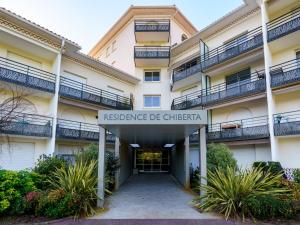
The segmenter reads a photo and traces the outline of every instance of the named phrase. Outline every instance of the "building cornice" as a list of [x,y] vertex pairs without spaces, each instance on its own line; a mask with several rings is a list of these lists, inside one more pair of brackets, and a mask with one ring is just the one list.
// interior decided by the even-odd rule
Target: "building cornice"
[[192,36],[198,31],[193,25],[181,12],[176,6],[131,6],[117,21],[110,29],[97,43],[90,51],[88,54],[93,56],[107,44],[128,22],[136,16],[143,15],[141,16],[147,15],[170,16],[178,23],[183,26],[188,33]]
[[28,37],[41,42],[59,50],[64,39],[65,44],[65,48],[67,48],[71,50],[76,51],[80,50],[82,48],[78,44],[70,40],[51,31],[31,21],[4,8],[0,7],[0,25]]
[[72,60],[78,63],[105,74],[111,76],[115,78],[131,84],[134,85],[141,81],[136,77],[118,69],[113,67],[87,55],[80,52],[69,52],[67,51],[63,53],[64,57]]
[[221,32],[238,23],[242,20],[255,13],[260,10],[259,6],[256,1],[250,0],[244,0],[244,4],[228,13],[214,22],[209,25],[201,30],[190,38],[179,44],[171,48],[171,53],[172,57],[179,55],[181,53],[187,49],[190,48],[195,45],[199,44],[199,43],[201,39],[203,40],[215,35],[220,32]]

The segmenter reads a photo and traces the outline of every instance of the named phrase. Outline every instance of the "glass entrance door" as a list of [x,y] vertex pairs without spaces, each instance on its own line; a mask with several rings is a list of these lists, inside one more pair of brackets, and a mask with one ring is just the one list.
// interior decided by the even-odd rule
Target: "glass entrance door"
[[140,149],[142,150],[136,150],[135,153],[135,165],[139,172],[168,172],[170,163],[169,156],[169,151],[167,150],[144,150]]

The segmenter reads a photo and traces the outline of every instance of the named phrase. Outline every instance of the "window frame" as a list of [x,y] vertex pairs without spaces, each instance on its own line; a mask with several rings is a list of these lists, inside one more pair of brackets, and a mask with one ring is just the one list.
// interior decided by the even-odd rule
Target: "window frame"
[[[156,109],[161,108],[161,95],[143,95],[143,107],[145,108],[152,109],[150,108]],[[152,97],[152,105],[150,106],[146,106],[146,101],[145,101],[147,97]],[[159,99],[159,106],[153,106],[153,97],[158,97]]]
[[[161,71],[159,70],[145,70],[144,73],[144,77],[143,81],[146,83],[157,83],[161,82]],[[153,73],[158,73],[159,80],[153,80],[153,76],[154,78]],[[150,80],[146,80],[146,73],[151,73],[151,77],[152,79]]]

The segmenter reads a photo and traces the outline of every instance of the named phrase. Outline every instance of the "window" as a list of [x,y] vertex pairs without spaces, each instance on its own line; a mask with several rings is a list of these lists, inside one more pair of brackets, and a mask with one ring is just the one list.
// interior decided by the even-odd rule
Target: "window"
[[146,95],[148,96],[144,96],[144,107],[149,108],[159,108],[160,106],[160,96],[158,95],[152,95],[154,96]]
[[112,42],[112,52],[116,50],[116,40]]
[[85,84],[87,84],[87,80],[86,78],[70,72],[64,71],[63,73],[63,77],[67,78],[74,81]]
[[189,38],[187,36],[186,34],[182,34],[181,39],[181,41],[184,41]]
[[228,76],[226,78],[226,87],[229,88],[237,86],[241,84],[249,82],[251,78],[250,69],[250,68],[244,70]]
[[110,47],[107,47],[106,52],[106,56],[107,58],[110,54]]
[[248,36],[248,31],[245,32],[231,39],[226,41],[223,43],[224,45],[225,50],[228,50],[246,41]]
[[300,59],[300,51],[297,51],[296,54],[296,59]]
[[107,86],[108,90],[108,91],[121,96],[124,96],[124,91],[117,88],[111,86]]
[[149,82],[156,82],[160,81],[160,71],[145,71],[144,76],[144,81]]

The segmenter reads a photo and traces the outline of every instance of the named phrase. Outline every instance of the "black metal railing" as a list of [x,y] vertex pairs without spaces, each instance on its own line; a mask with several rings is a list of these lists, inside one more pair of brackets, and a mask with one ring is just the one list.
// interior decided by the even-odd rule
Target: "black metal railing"
[[52,130],[53,118],[45,116],[43,116],[35,114],[30,114],[17,112],[1,111],[0,113],[1,121],[0,130],[0,134],[17,135],[27,136],[46,137],[51,137],[52,133]]
[[184,79],[193,75],[197,73],[201,72],[201,68],[200,59],[195,59],[194,64],[195,65],[189,66],[181,66],[173,70],[173,75],[172,73],[173,78],[173,82],[176,82],[180,80]]
[[271,82],[271,87],[276,87],[285,86],[296,83],[300,82],[300,58],[288,61],[272,67],[270,68]]
[[300,8],[298,8],[281,16],[267,23],[268,35],[268,40],[269,42],[277,39],[284,36],[299,30],[300,28]]
[[60,77],[60,87],[59,94],[62,96],[71,98],[94,104],[103,106],[116,109],[124,110],[128,110],[132,109],[132,103],[130,98],[125,97],[88,85],[69,79],[65,77]]
[[190,94],[176,98],[173,100],[172,104],[171,109],[175,110],[186,109],[192,108],[200,106],[204,107],[216,104],[222,103],[222,102],[234,100],[240,98],[254,95],[265,91],[266,86],[264,70],[260,70],[255,72],[250,75],[250,78],[230,85],[223,83],[213,86],[209,88],[200,90]]
[[266,116],[262,116],[260,117],[249,118],[245,119],[232,121],[208,125],[208,140],[212,142],[225,141],[231,141],[244,140],[269,138],[268,117]]
[[[74,139],[92,141],[99,141],[99,126],[100,125],[81,122],[62,119],[57,119],[57,126],[56,135],[58,138],[67,139]],[[115,136],[111,133],[107,132],[106,137],[106,141],[109,143],[114,143],[115,141]]]
[[6,58],[0,57],[0,80],[7,82],[13,83],[31,88],[53,93],[55,92],[56,75],[27,65],[11,60]]
[[140,21],[135,21],[135,32],[169,32],[170,30],[170,21],[168,20],[142,20]]
[[61,119],[57,119],[57,124],[56,135],[58,138],[67,139],[74,139],[91,141],[95,141],[99,140],[99,127],[97,124],[93,124]]
[[246,33],[237,38],[234,39],[229,42],[209,51],[206,53],[200,56],[201,62],[202,71],[207,69],[215,65],[219,64],[235,57],[242,54],[250,51],[263,45],[262,27],[259,27]]
[[135,46],[134,49],[134,58],[147,58],[151,59],[156,58],[164,58],[169,59],[170,57],[170,47],[166,46],[150,46],[146,47],[140,46]]
[[299,135],[300,133],[300,112],[299,110],[297,111],[286,112],[282,113],[274,114],[273,118],[274,120],[274,132],[275,136],[295,135]]

